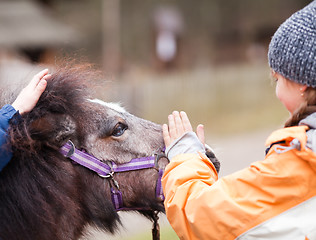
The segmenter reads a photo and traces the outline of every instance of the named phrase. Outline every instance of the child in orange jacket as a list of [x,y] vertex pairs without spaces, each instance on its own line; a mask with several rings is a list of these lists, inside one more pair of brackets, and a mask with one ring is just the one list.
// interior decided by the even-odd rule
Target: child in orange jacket
[[204,134],[203,125],[198,125],[196,135],[185,112],[174,111],[168,118],[169,127],[164,123],[163,132],[166,150],[170,163],[166,168],[162,181],[165,198],[165,206],[168,219],[173,228],[181,239],[217,239],[221,240],[240,239],[316,239],[316,135],[316,0],[307,6],[294,14],[281,25],[274,35],[269,46],[268,56],[272,74],[276,81],[276,95],[291,114],[291,118],[286,122],[285,127],[271,134],[266,143],[269,147],[264,161],[259,161],[244,169],[219,179],[213,164],[208,160],[204,153]]

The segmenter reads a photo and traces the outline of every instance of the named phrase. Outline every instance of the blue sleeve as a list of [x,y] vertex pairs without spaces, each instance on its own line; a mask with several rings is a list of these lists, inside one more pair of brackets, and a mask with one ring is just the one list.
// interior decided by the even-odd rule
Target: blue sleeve
[[16,110],[10,105],[4,105],[0,110],[0,171],[4,168],[11,159],[12,155],[12,153],[10,147],[6,144],[7,142],[7,131],[9,126],[9,122],[10,120],[16,112]]

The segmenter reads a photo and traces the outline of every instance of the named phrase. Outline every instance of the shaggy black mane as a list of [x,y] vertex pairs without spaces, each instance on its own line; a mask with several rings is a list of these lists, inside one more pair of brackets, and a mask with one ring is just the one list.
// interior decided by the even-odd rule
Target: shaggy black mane
[[[35,240],[52,239],[56,240],[67,239],[77,239],[81,234],[86,223],[90,223],[108,231],[113,232],[119,222],[117,213],[113,208],[112,203],[106,200],[107,196],[103,195],[105,200],[101,201],[88,186],[95,181],[100,181],[97,175],[81,168],[74,168],[73,164],[59,153],[59,148],[75,131],[80,142],[80,130],[73,122],[81,118],[85,118],[85,103],[90,96],[91,83],[98,76],[89,65],[83,65],[63,68],[53,73],[45,91],[40,98],[35,108],[30,112],[22,116],[16,115],[11,121],[9,131],[10,141],[13,151],[13,158],[0,174],[0,240]],[[85,176],[90,176],[91,182],[87,184],[81,177],[84,171]],[[57,135],[61,132],[68,134]],[[103,209],[102,214],[98,209]]]

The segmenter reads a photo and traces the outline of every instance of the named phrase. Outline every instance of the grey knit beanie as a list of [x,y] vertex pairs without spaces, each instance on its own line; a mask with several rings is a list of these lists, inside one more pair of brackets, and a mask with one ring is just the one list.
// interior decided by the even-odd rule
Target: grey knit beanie
[[304,8],[295,13],[280,26],[273,36],[269,46],[268,58],[270,67],[276,72],[288,79],[298,83],[312,87],[316,87],[316,0],[315,0]]

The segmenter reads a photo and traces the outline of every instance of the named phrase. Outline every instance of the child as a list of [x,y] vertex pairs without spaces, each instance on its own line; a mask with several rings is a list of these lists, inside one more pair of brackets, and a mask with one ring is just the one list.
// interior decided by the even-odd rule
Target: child
[[10,152],[6,143],[7,141],[7,137],[6,132],[9,126],[9,122],[12,117],[16,114],[23,114],[32,110],[36,104],[39,98],[44,91],[47,84],[47,80],[50,76],[47,69],[45,69],[35,75],[28,85],[23,89],[12,104],[12,105],[7,104],[0,109],[0,172],[10,160],[12,156],[11,150]]
[[[315,222],[316,210],[316,79],[316,0],[294,14],[281,25],[274,35],[269,46],[268,58],[272,73],[276,81],[276,95],[290,113],[291,117],[286,124],[286,128],[278,130],[271,135],[266,142],[269,147],[264,161],[255,162],[250,167],[219,179],[213,165],[204,155],[204,134],[202,124],[197,127],[197,136],[193,131],[187,115],[183,112],[173,112],[168,118],[169,126],[163,125],[163,131],[167,154],[171,162],[166,168],[162,181],[165,197],[165,206],[168,219],[173,228],[181,239],[217,239],[221,240],[238,239],[316,239],[316,226]],[[247,154],[247,145],[244,152]]]

